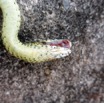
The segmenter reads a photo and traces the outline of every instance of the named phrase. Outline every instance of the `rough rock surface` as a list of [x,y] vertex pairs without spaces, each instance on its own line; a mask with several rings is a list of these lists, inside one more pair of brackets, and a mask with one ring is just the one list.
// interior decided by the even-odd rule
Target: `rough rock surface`
[[[21,12],[22,22],[21,29],[19,33],[19,38],[22,42],[26,42],[33,41],[38,38],[43,39],[51,38],[49,39],[63,38],[67,38],[71,40],[73,44],[72,50],[72,54],[65,58],[57,60],[44,63],[35,64],[27,63],[12,56],[6,51],[0,38],[0,103],[104,103],[104,0],[17,0],[20,7]],[[2,15],[0,15],[0,31],[2,26]],[[0,14],[2,14],[1,12],[0,10]]]

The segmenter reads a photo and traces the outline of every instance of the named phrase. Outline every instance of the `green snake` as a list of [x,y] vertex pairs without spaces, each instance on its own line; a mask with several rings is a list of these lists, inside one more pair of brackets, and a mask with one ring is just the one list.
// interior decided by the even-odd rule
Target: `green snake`
[[20,59],[25,61],[34,63],[37,62],[42,62],[51,60],[68,56],[71,52],[70,48],[71,46],[71,42],[69,40],[65,39],[46,40],[46,41],[44,40],[40,42],[28,43],[28,44],[20,42],[20,40],[18,38],[18,33],[20,28],[21,20],[21,16],[18,4],[17,4],[16,0],[0,0],[0,7],[2,11],[3,15],[3,19],[2,34],[1,38],[2,36],[3,43],[7,51],[14,56]]

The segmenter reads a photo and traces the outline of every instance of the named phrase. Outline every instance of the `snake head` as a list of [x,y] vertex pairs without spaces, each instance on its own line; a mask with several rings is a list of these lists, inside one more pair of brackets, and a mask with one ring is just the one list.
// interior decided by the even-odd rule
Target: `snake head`
[[46,41],[46,45],[50,45],[51,46],[51,50],[52,54],[55,58],[60,58],[68,56],[71,52],[70,47],[71,49],[72,44],[69,40],[65,39],[56,39],[54,40],[48,40]]

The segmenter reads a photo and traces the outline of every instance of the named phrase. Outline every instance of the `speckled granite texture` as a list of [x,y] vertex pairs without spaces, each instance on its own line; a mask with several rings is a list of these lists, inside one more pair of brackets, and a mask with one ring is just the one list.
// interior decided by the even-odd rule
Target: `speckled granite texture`
[[[12,56],[6,51],[0,38],[0,103],[104,103],[104,0],[17,0],[20,7],[22,20],[21,29],[19,33],[19,38],[22,42],[26,42],[33,41],[38,38],[41,39],[45,39],[49,38],[51,39],[66,38],[71,40],[73,44],[72,51],[71,55],[65,58],[57,60],[44,63],[34,64],[27,63],[23,61],[19,60]],[[0,10],[0,32],[2,27],[2,14]]]

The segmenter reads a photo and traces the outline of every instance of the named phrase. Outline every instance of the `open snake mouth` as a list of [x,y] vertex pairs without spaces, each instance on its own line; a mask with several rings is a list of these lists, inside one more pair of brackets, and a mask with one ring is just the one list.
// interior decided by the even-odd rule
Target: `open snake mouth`
[[72,45],[72,43],[67,39],[61,39],[59,40],[57,39],[49,41],[47,41],[46,44],[47,45],[60,47],[61,47],[70,49]]

